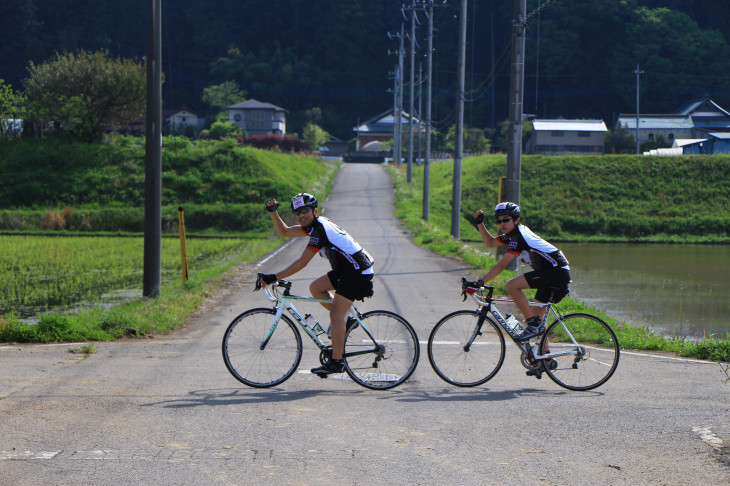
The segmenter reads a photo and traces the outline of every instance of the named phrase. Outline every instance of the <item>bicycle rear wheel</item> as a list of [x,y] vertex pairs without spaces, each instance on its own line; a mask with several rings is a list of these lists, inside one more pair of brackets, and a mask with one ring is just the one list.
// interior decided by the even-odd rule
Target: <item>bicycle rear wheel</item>
[[[545,359],[545,371],[554,382],[567,389],[581,391],[591,390],[605,383],[614,373],[618,365],[620,352],[618,341],[614,332],[605,322],[593,315],[578,313],[568,315],[552,323],[540,340],[540,354],[565,352],[570,354],[553,357],[554,362]],[[574,339],[578,346],[573,343],[570,336]]]
[[264,342],[271,329],[275,314],[274,309],[258,308],[249,310],[235,318],[225,332],[222,343],[223,358],[227,368],[236,379],[251,387],[263,388],[275,386],[285,381],[296,371],[302,356],[302,344],[301,337],[294,324],[287,316],[282,315],[268,340]]
[[377,310],[363,314],[361,318],[362,325],[351,327],[345,338],[344,358],[347,373],[353,381],[364,387],[371,389],[388,389],[396,387],[406,381],[416,369],[420,353],[419,342],[416,332],[407,320],[395,313],[388,311]]
[[493,320],[486,316],[479,332],[475,337],[479,319],[479,311],[460,310],[447,315],[437,323],[430,334],[427,347],[429,360],[436,374],[449,384],[462,387],[471,387],[483,384],[496,375],[503,363],[505,355],[505,343],[503,335]]

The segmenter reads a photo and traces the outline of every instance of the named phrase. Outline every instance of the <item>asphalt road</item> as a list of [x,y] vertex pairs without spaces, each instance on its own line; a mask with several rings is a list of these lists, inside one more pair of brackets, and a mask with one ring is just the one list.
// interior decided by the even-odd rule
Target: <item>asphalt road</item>
[[[360,310],[389,309],[404,315],[417,329],[423,346],[420,364],[409,382],[391,391],[368,391],[343,378],[318,379],[307,371],[318,364],[318,352],[307,340],[300,371],[280,387],[262,390],[247,388],[226,372],[219,347],[225,327],[235,315],[249,308],[269,305],[262,295],[251,291],[256,271],[280,271],[300,254],[308,240],[299,237],[260,261],[244,267],[225,292],[213,298],[181,329],[167,336],[97,344],[96,352],[86,357],[67,352],[72,345],[0,345],[0,485],[207,485],[422,484],[426,485],[541,484],[613,485],[617,484],[730,485],[727,446],[730,440],[730,387],[718,365],[653,353],[623,351],[618,371],[606,385],[587,393],[564,390],[546,378],[527,377],[511,344],[504,367],[494,379],[479,388],[463,389],[449,386],[434,374],[425,355],[425,341],[433,324],[447,312],[474,306],[460,301],[459,277],[476,275],[463,262],[435,255],[411,243],[407,230],[393,215],[394,189],[382,166],[345,164],[324,207],[324,214],[345,228],[369,250],[376,260],[375,297],[359,306]],[[309,281],[329,270],[326,261],[318,258],[292,280],[304,294]],[[326,314],[314,304],[311,310],[324,323]]]

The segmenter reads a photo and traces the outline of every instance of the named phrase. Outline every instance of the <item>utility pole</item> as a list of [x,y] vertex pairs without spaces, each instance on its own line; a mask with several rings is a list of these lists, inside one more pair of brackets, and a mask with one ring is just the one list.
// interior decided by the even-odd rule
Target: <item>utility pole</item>
[[394,106],[393,113],[393,161],[397,166],[401,164],[402,142],[402,109],[403,99],[402,95],[403,87],[403,78],[404,36],[404,27],[402,23],[400,34],[392,34],[388,33],[388,38],[391,39],[397,38],[399,41],[399,45],[397,53],[398,61],[395,72]]
[[423,190],[423,201],[422,216],[425,221],[429,220],[430,177],[431,132],[431,115],[432,93],[433,47],[433,0],[428,0],[428,36],[427,69],[426,109],[426,124],[425,147],[424,173]]
[[451,236],[458,240],[460,236],[461,187],[461,180],[463,148],[463,133],[464,113],[465,91],[465,64],[467,13],[467,0],[462,0],[460,11],[460,31],[458,65],[457,113],[456,130],[456,146],[453,171],[452,203]]
[[635,129],[636,147],[636,154],[640,153],[639,130],[640,114],[639,116],[640,109],[639,111],[640,83],[640,75],[645,73],[639,69],[639,64],[637,63],[634,73],[636,77],[636,125]]
[[159,296],[161,275],[161,135],[161,0],[147,0],[147,45],[146,68],[147,84],[145,174],[145,205],[143,275],[143,296],[153,298]]
[[519,205],[520,199],[520,185],[522,137],[524,76],[525,26],[526,16],[526,0],[514,0],[513,7],[512,54],[510,89],[509,125],[508,138],[506,190],[506,199]]
[[410,47],[410,79],[409,102],[409,138],[407,176],[407,182],[412,183],[413,148],[414,144],[413,136],[414,122],[414,96],[415,82],[414,78],[415,74],[415,51],[416,45],[415,41],[416,29],[416,0],[412,0],[411,7],[411,24]]

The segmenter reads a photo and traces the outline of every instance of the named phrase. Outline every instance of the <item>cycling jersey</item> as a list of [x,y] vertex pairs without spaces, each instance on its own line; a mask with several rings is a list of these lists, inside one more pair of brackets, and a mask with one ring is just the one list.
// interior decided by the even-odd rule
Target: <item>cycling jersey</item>
[[513,254],[518,255],[523,262],[530,265],[534,270],[543,270],[560,268],[569,269],[568,262],[566,258],[562,252],[554,246],[536,235],[526,226],[519,224],[512,233],[499,235],[498,240],[503,244],[507,246],[507,252]]
[[373,259],[368,252],[364,249],[344,230],[328,219],[319,215],[308,229],[303,227],[304,232],[310,236],[307,248],[318,252],[323,256],[327,257],[333,269],[341,271],[358,272],[364,274],[372,274]]

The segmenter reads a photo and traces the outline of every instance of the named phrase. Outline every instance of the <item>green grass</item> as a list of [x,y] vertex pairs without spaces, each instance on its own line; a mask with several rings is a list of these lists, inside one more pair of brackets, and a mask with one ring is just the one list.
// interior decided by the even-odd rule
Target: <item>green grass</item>
[[[395,182],[397,195],[396,213],[412,231],[413,241],[440,254],[458,257],[479,268],[470,278],[483,274],[497,262],[492,257],[450,237],[451,177],[447,176],[447,170],[452,170],[452,163],[445,162],[433,164],[431,172],[431,198],[429,223],[422,220],[422,181],[423,167],[413,167],[413,183],[406,183],[405,165],[390,170]],[[730,363],[730,334],[724,338],[710,337],[702,341],[692,342],[685,339],[658,335],[644,327],[636,327],[610,317],[603,312],[567,297],[557,306],[562,314],[581,312],[596,315],[608,323],[617,335],[621,348],[672,352],[682,356]],[[470,215],[475,208],[492,208],[483,201],[497,200],[496,193],[493,198],[483,195],[478,202],[463,199],[462,208],[467,207]],[[505,282],[515,276],[515,272],[505,271],[489,285],[494,285],[497,293],[506,295]],[[465,218],[460,225],[461,239],[480,240],[478,233]],[[483,163],[483,158],[464,159],[465,174],[473,176]],[[534,291],[527,291],[530,298],[534,298]]]
[[[554,241],[634,241],[688,243],[695,242],[730,243],[730,184],[730,156],[645,157],[641,156],[526,156],[522,158],[520,204],[524,217],[531,229]],[[476,209],[491,210],[498,201],[499,178],[506,174],[506,157],[501,154],[463,159],[462,164],[462,191],[460,236],[461,240],[479,240],[479,236],[467,221]],[[430,221],[441,228],[450,229],[453,170],[453,161],[440,161],[430,165]],[[422,210],[420,202],[423,184],[423,167],[419,166],[413,169],[413,197],[419,201],[404,210],[404,218],[414,214],[420,217]]]
[[188,281],[183,284],[179,275],[161,285],[160,296],[153,299],[139,297],[130,299],[125,303],[109,308],[93,307],[83,311],[67,314],[51,311],[40,316],[40,320],[34,326],[23,323],[11,311],[0,318],[0,342],[102,341],[115,339],[127,335],[129,329],[134,329],[137,335],[164,334],[179,325],[202,304],[210,293],[220,286],[224,278],[234,272],[238,263],[252,261],[276,247],[281,240],[263,238],[258,240],[242,240],[235,250],[214,261],[209,261],[205,266],[191,267]]

